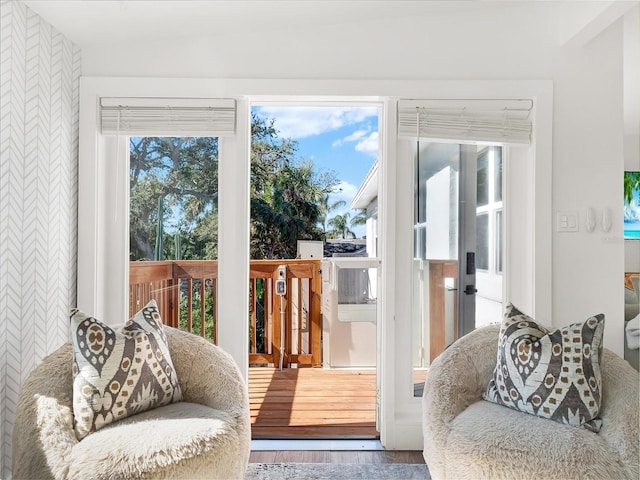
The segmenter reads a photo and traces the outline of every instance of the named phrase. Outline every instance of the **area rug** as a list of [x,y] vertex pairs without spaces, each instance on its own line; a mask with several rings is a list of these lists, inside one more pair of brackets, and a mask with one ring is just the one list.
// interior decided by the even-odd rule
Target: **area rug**
[[364,479],[368,480],[407,479],[431,479],[426,464],[389,464],[325,463],[250,463],[244,480],[323,480],[327,479],[336,480],[345,480]]

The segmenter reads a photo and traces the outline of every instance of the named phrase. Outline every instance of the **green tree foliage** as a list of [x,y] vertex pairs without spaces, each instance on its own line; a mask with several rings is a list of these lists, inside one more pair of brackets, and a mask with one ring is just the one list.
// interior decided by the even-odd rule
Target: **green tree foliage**
[[633,197],[633,190],[640,190],[640,172],[624,172],[624,195],[625,203],[631,204]]
[[[217,221],[218,138],[196,137],[183,138],[175,137],[131,137],[130,142],[130,260],[152,259],[158,257],[175,258],[174,245],[165,222],[174,222],[173,227],[181,233],[183,246],[183,259],[201,258],[215,259],[217,255],[217,248],[206,248],[209,244],[217,245],[217,227],[213,236],[204,226]],[[160,217],[164,218],[163,226],[159,225],[158,204],[164,205]],[[162,245],[162,255],[156,255],[154,245]],[[157,242],[158,232],[166,237]]]
[[[202,137],[132,137],[130,143],[130,260],[150,260],[155,258],[218,259],[218,139]],[[328,195],[334,191],[338,182],[333,172],[316,172],[311,161],[296,158],[297,142],[280,137],[273,120],[266,120],[252,113],[251,136],[251,229],[250,252],[252,258],[292,258],[296,256],[297,240],[321,240],[324,236],[323,225],[327,213],[333,207],[328,205]]]
[[367,212],[366,208],[362,209],[359,209],[358,213],[350,220],[350,226],[353,227],[357,226],[366,225],[367,219]]
[[252,114],[251,187],[251,233],[250,248],[251,258],[295,258],[297,249],[297,240],[322,240],[324,232],[320,226],[322,219],[322,210],[321,205],[323,198],[333,191],[338,182],[332,172],[319,173],[314,170],[312,162],[308,160],[298,160],[294,157],[298,146],[293,140],[280,138],[272,120],[266,121]]
[[328,225],[333,228],[329,232],[330,238],[340,238],[344,239],[351,238],[355,238],[355,233],[349,229],[349,223],[350,213],[346,211],[344,214],[340,214],[336,215],[328,221]]
[[328,194],[323,195],[320,204],[320,209],[321,213],[320,218],[320,222],[324,232],[326,236],[328,229],[328,217],[329,213],[336,209],[341,207],[346,206],[346,201],[342,200],[337,201],[329,204],[329,199],[330,195]]
[[[214,301],[213,288],[210,280],[205,280],[205,297],[204,301],[205,315],[205,331],[203,336],[209,340],[213,340],[215,326],[214,317]],[[196,335],[201,335],[202,326],[201,317],[202,308],[201,285],[201,280],[194,280],[192,287],[192,330]],[[186,290],[188,287],[185,281],[182,288],[183,292],[180,296],[180,308],[179,329],[188,330],[188,298]]]

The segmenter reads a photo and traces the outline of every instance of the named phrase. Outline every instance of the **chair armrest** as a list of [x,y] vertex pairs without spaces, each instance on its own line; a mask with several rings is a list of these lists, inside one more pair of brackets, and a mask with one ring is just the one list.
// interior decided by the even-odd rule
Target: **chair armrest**
[[249,404],[247,387],[233,358],[219,347],[196,335],[165,326],[171,356],[182,392],[184,401],[205,405],[218,410],[226,412],[236,418],[248,416]]
[[425,442],[425,458],[429,457],[433,463],[434,471],[438,470],[440,462],[444,462],[441,455],[444,451],[451,428],[450,424],[458,415],[470,405],[482,399],[482,394],[487,387],[496,364],[497,344],[499,325],[492,325],[474,331],[458,340],[437,357],[428,370],[422,402],[423,408],[423,431]]
[[471,404],[481,399],[483,393],[487,387],[496,364],[497,344],[499,327],[494,325],[476,330],[463,337],[446,349],[431,365],[428,371],[423,397],[424,415],[430,417],[430,422],[437,421],[444,425],[450,422]]
[[639,467],[640,449],[639,441],[640,431],[640,393],[640,374],[624,360],[609,350],[604,349],[601,366],[602,374],[602,387],[603,397],[600,412],[603,424],[598,435],[606,440],[619,455],[621,459],[632,473],[631,478],[638,478],[640,471]]
[[72,352],[70,344],[66,344],[46,358],[30,375],[22,386],[18,402],[12,437],[12,474],[14,479],[43,478],[43,472],[48,472],[48,478],[66,478],[69,465],[69,457],[73,448],[78,442],[73,427],[72,394],[73,390],[72,377]]

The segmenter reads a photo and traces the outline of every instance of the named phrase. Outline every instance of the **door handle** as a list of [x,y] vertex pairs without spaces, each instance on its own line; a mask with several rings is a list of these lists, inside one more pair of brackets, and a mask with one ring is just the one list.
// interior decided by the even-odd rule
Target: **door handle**
[[474,295],[478,291],[476,287],[475,289],[475,285],[466,285],[464,292],[467,295]]

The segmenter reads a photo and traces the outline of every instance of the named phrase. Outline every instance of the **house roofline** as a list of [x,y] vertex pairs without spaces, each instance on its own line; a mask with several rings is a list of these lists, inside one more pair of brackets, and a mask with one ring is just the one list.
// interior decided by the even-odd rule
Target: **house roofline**
[[378,193],[378,184],[377,180],[378,166],[378,161],[376,160],[371,167],[364,180],[361,184],[350,205],[350,208],[354,210],[367,208],[371,201],[377,197]]

